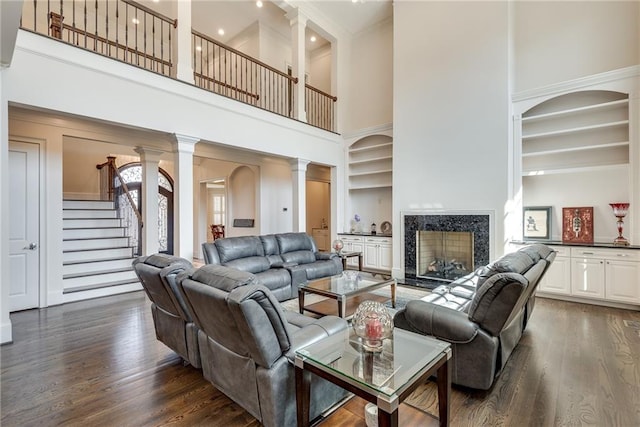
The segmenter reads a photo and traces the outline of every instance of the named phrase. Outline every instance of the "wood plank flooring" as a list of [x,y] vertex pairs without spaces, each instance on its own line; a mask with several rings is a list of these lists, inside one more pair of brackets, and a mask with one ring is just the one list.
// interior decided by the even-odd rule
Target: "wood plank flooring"
[[[260,426],[256,420],[203,379],[199,370],[183,365],[180,358],[156,340],[148,301],[142,291],[128,294],[11,314],[14,343],[1,346],[0,400],[0,423],[3,427],[20,426],[217,426]],[[624,322],[640,322],[640,312],[586,305],[538,298],[530,325],[506,367],[491,390],[485,392],[453,387],[451,414],[453,426],[640,426],[640,330]],[[322,427],[365,426],[361,399],[353,399],[322,423]],[[436,385],[428,382],[417,390],[407,401],[413,407],[437,415]],[[417,415],[411,407],[401,412],[402,425],[437,425],[436,418]]]

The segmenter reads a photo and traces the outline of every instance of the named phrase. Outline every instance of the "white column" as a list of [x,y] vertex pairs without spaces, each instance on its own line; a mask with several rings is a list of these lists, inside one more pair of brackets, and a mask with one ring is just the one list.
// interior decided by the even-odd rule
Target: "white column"
[[153,254],[159,252],[158,203],[158,183],[159,165],[160,157],[164,152],[142,147],[138,147],[134,150],[140,154],[140,160],[142,167],[142,183],[141,198],[142,202],[140,207],[143,216],[142,240],[142,254],[147,255]]
[[292,31],[292,72],[294,76],[298,78],[298,82],[295,86],[295,102],[294,117],[300,121],[307,122],[305,106],[305,84],[306,62],[305,35],[307,19],[297,8],[286,16],[289,17]]
[[174,254],[192,261],[193,255],[193,235],[194,231],[193,222],[194,214],[193,205],[193,156],[195,145],[200,139],[184,135],[175,134],[176,140],[174,150],[175,183],[174,190]]
[[194,84],[194,80],[192,63],[192,37],[191,32],[192,22],[191,18],[192,14],[192,0],[175,1],[175,9],[178,25],[176,31],[176,42],[174,46],[176,45],[174,61],[176,65],[176,78],[187,83]]
[[306,174],[307,166],[310,162],[306,160],[298,159],[292,159],[290,161],[292,172],[293,202],[292,206],[293,210],[293,231],[304,232],[306,231]]
[[9,155],[8,138],[8,102],[3,91],[3,84],[4,68],[0,66],[0,343],[7,343],[12,341],[12,326],[10,316],[9,300],[10,290],[9,261],[9,188],[8,159]]

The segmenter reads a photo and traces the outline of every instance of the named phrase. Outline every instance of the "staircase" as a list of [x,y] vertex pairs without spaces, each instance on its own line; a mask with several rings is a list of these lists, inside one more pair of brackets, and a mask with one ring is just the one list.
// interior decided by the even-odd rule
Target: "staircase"
[[132,267],[134,257],[134,248],[130,245],[129,238],[126,234],[127,228],[123,226],[112,201],[63,200],[63,287],[64,303],[143,289]]

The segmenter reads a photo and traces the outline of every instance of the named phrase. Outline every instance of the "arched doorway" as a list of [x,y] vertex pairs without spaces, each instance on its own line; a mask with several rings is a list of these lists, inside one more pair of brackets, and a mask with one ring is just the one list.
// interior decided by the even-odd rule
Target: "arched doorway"
[[[158,179],[158,210],[159,252],[173,254],[173,193],[173,181],[169,174],[161,168],[159,168]],[[142,214],[142,194],[141,190],[142,184],[142,167],[139,161],[120,166],[119,171],[131,194],[135,204]],[[139,243],[137,240],[131,244],[137,247]],[[137,232],[129,234],[137,236]]]

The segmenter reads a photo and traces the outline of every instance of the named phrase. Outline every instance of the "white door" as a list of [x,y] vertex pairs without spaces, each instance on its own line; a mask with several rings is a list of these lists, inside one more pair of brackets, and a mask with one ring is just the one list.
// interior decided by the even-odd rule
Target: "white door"
[[39,306],[39,173],[39,145],[30,143],[11,141],[9,151],[9,222],[10,226],[9,237],[9,250],[10,254],[9,269],[10,284],[9,303],[11,312],[19,310],[34,308]]

